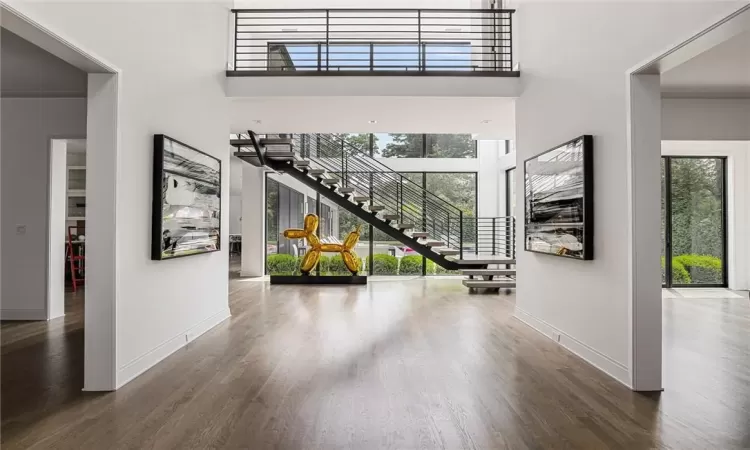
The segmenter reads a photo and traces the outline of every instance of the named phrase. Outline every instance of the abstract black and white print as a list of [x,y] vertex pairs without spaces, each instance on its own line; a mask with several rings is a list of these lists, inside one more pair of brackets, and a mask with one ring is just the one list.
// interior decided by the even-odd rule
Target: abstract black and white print
[[[155,142],[156,153],[162,153],[160,222],[159,245],[159,259],[165,259],[220,250],[221,189],[221,171],[219,160],[163,135],[157,135]],[[159,136],[163,151],[159,152]]]

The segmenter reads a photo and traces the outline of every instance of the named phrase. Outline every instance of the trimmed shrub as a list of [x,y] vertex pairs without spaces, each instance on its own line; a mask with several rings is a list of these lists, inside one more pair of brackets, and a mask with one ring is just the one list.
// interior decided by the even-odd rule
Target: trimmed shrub
[[[345,264],[341,255],[337,254],[330,257],[330,263],[328,271],[330,275],[351,275],[351,273]],[[357,260],[360,273],[362,269],[362,259],[357,256]]]
[[422,271],[422,255],[408,255],[401,258],[398,271],[400,275],[421,275]]
[[[328,275],[331,269],[331,256],[321,255],[318,265],[319,265],[321,275]],[[315,270],[313,270],[313,275],[315,272]]]
[[[689,275],[688,279],[692,280],[692,284],[718,284],[722,282],[723,274],[721,259],[717,257],[708,255],[685,254],[673,257],[673,268],[679,264]],[[675,278],[675,283],[680,283],[676,277]]]
[[434,261],[427,259],[426,262],[427,267],[426,270],[426,274],[429,275],[434,275],[436,271],[436,266],[437,266]]
[[689,273],[685,267],[677,258],[673,258],[672,263],[672,273],[673,283],[678,284],[690,284],[692,281]]
[[[684,266],[677,258],[673,258],[672,263],[672,273],[673,283],[678,284],[691,284],[691,279],[690,275]],[[665,271],[665,257],[662,256],[661,259],[662,279],[664,279]]]
[[298,272],[299,264],[298,258],[287,254],[272,254],[267,256],[267,262],[266,260],[267,270],[269,275],[292,275]]
[[435,274],[438,275],[457,275],[460,273],[456,270],[448,270],[441,266],[437,264],[436,265],[435,270]]
[[373,275],[396,275],[398,271],[398,259],[394,256],[386,254],[374,254],[373,257]]

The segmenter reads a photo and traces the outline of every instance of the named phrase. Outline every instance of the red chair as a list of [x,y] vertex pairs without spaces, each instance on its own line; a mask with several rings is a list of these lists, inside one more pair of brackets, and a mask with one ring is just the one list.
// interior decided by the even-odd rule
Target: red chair
[[80,235],[79,231],[85,230],[85,228],[76,226],[68,226],[67,255],[69,260],[73,292],[77,292],[77,284],[81,281],[85,281],[85,243],[76,241],[74,241],[74,235],[72,230],[77,230],[75,235],[76,239]]

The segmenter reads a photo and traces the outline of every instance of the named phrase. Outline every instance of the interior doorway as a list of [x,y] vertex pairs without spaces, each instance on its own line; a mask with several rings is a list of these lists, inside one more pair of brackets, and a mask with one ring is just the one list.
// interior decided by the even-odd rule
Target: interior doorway
[[662,156],[661,163],[662,197],[661,205],[662,267],[662,283],[664,287],[728,287],[727,230],[727,157],[705,156]]

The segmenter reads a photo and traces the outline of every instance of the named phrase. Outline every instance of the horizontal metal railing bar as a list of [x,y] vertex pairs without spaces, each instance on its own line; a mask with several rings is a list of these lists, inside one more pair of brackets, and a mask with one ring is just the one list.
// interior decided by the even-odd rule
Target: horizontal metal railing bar
[[[350,150],[353,149],[357,152],[364,157],[368,158],[368,162],[370,162],[370,167],[378,167],[381,169],[381,173],[392,174],[396,176],[400,176],[400,181],[405,178],[396,172],[392,171],[392,169],[381,162],[372,157],[367,153],[362,150],[355,147],[345,142],[345,147],[349,147]],[[433,197],[443,202],[451,208],[458,212],[460,210],[443,199],[433,194],[428,191],[427,193]]]
[[[392,21],[388,23],[372,23],[368,22],[358,23],[329,23],[330,27],[365,27],[380,26],[403,27],[460,27],[481,28],[488,27],[492,28],[501,27],[510,27],[511,23],[505,24],[458,23],[455,22],[447,23],[425,23],[424,21],[417,23],[393,23]],[[321,23],[238,23],[236,27],[283,27],[287,26],[304,27],[325,27],[326,23],[324,19]],[[475,20],[473,17],[466,20]],[[369,18],[363,18],[363,20],[369,20]],[[409,20],[414,20],[414,18],[409,18]],[[481,18],[484,19],[493,19],[491,18]]]
[[506,13],[510,14],[515,13],[516,9],[463,9],[417,8],[313,8],[267,9],[255,9],[240,8],[231,10],[232,13],[281,13],[304,12],[319,12],[323,13],[352,12],[360,13],[367,12],[410,12],[433,13],[480,13],[501,14]]

